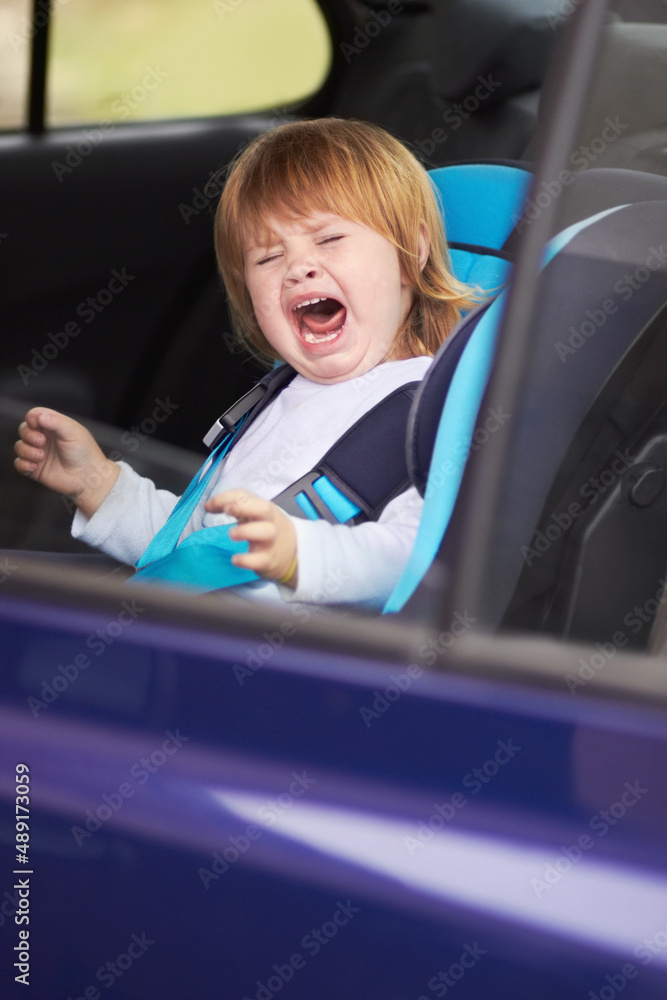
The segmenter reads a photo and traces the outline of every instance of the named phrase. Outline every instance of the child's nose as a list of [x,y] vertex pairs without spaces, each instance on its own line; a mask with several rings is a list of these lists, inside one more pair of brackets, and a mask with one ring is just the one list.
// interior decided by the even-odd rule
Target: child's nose
[[286,284],[291,285],[307,279],[320,277],[321,269],[316,261],[311,254],[294,254],[289,258],[285,278]]

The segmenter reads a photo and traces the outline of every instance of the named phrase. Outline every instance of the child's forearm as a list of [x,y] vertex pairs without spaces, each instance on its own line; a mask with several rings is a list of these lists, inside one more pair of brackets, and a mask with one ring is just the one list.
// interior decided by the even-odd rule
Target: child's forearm
[[95,514],[109,493],[119,476],[120,468],[117,464],[109,459],[105,459],[95,465],[83,476],[81,489],[74,493],[70,493],[69,497],[82,514],[89,519]]

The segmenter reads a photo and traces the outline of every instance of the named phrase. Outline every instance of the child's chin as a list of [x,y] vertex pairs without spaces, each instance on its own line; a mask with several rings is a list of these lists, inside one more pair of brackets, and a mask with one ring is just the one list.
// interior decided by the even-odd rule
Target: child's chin
[[331,384],[352,379],[364,374],[370,366],[365,367],[357,360],[338,355],[310,359],[304,362],[300,370],[301,374],[313,381]]

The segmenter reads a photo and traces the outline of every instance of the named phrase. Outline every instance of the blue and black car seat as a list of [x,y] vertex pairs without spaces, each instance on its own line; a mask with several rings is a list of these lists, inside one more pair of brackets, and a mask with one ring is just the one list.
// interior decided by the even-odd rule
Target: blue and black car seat
[[[520,412],[511,413],[513,431],[506,469],[507,487],[497,511],[498,531],[487,557],[489,581],[484,604],[474,614],[486,628],[517,625],[602,642],[624,627],[630,643],[645,644],[649,630],[634,637],[626,620],[633,608],[654,600],[667,566],[667,332],[664,325],[667,296],[667,178],[620,170],[599,170],[576,175],[560,216],[568,224],[548,245],[541,277],[541,307],[526,376],[528,389]],[[408,458],[412,480],[425,497],[424,514],[413,556],[385,610],[416,609],[425,598],[422,579],[434,557],[450,570],[455,557],[457,529],[462,517],[459,489],[470,450],[482,445],[492,422],[503,423],[510,415],[479,413],[494,355],[496,334],[506,292],[465,319],[437,356],[418,393],[409,421]]]
[[506,247],[522,214],[531,179],[531,173],[519,164],[491,161],[455,164],[430,170],[429,175],[436,190],[444,220],[453,272],[460,281],[474,285],[490,293],[501,289],[508,280],[515,251]]

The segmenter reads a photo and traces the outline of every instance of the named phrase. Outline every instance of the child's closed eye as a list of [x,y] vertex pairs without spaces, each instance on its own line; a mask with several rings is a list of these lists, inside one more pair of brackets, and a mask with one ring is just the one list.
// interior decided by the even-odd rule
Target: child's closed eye
[[281,255],[278,253],[274,253],[261,258],[254,263],[259,266],[267,263],[278,258]]
[[319,245],[321,245],[334,242],[339,241],[345,238],[344,234],[337,234],[335,235],[327,236],[323,238],[319,241]]
[[[254,262],[255,266],[262,266],[280,258],[283,252],[275,251],[266,254]],[[320,246],[335,243],[342,240],[346,237],[346,234],[342,233],[340,234],[333,234],[317,239],[317,245]]]

